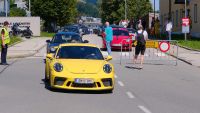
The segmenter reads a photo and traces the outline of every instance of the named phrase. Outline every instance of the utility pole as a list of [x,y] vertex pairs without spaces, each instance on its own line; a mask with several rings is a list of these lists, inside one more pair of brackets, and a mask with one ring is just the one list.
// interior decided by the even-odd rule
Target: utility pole
[[171,0],[169,0],[169,18],[171,21]]
[[28,11],[27,16],[30,17],[31,15],[31,0],[29,0],[28,3]]
[[[186,10],[187,6],[187,0],[185,0],[185,18],[187,18],[187,8]],[[185,33],[185,40],[187,40],[187,33]]]
[[8,2],[9,1],[5,0],[5,8],[6,18],[8,15]]
[[127,20],[127,1],[125,0],[125,20]]

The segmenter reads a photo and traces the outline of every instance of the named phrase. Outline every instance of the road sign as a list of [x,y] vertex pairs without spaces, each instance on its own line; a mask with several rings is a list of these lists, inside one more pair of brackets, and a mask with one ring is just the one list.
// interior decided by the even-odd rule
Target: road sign
[[189,26],[190,24],[190,19],[188,18],[182,18],[182,26]]
[[182,18],[182,33],[189,33],[190,31],[190,19],[188,18]]
[[146,43],[146,48],[158,48],[159,46],[159,42],[157,41],[147,40]]
[[190,31],[190,26],[182,26],[182,33],[189,33]]
[[[159,46],[159,42],[157,41],[151,40],[147,40],[146,43],[146,48],[158,48]],[[136,40],[133,44],[135,47],[137,45],[137,41]]]
[[160,51],[163,52],[167,52],[170,48],[170,43],[168,42],[162,41],[164,42],[160,42],[159,47]]

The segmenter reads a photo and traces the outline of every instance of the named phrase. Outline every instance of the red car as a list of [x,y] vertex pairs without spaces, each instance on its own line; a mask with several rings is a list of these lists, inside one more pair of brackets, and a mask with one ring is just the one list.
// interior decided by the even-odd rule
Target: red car
[[[121,46],[123,50],[132,50],[132,36],[129,35],[129,31],[125,28],[113,28],[113,40],[111,44],[111,48],[114,49],[121,50]],[[103,49],[106,49],[106,47],[105,34],[101,35],[103,36]]]

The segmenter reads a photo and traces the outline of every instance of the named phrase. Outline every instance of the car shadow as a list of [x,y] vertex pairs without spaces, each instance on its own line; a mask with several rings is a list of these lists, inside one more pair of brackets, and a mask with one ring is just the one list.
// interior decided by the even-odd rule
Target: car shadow
[[93,91],[79,90],[72,90],[58,89],[51,88],[48,82],[46,81],[45,80],[45,79],[40,80],[44,83],[40,83],[43,84],[44,84],[45,88],[46,89],[52,92],[63,93],[79,94],[112,94],[112,92],[108,91]]

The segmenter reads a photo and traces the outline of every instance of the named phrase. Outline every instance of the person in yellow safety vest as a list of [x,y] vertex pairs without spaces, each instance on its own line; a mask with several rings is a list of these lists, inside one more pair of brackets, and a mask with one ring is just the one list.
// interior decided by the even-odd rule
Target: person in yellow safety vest
[[0,30],[1,34],[0,33],[1,41],[0,39],[1,45],[1,49],[2,47],[1,52],[1,65],[8,65],[6,60],[7,54],[8,45],[10,42],[10,38],[8,30],[8,25],[10,24],[6,21],[5,20],[4,25]]

